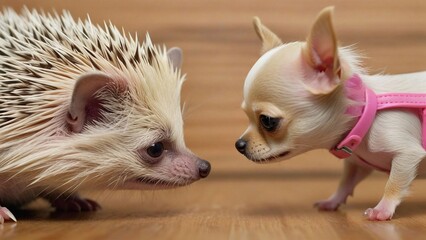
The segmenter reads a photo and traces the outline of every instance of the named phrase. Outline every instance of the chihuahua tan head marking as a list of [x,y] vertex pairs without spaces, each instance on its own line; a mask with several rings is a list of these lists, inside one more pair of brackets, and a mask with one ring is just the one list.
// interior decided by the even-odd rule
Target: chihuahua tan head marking
[[[302,77],[301,66],[301,55],[302,43],[297,42],[286,44],[271,50],[264,54],[253,67],[248,74],[244,87],[244,100],[242,105],[250,121],[250,125],[246,132],[240,137],[246,141],[245,145],[246,149],[245,155],[249,158],[256,161],[278,157],[284,153],[288,153],[293,147],[288,134],[288,128],[292,118],[293,112],[288,106],[297,104],[297,96],[308,95],[305,87],[298,82],[293,80]],[[272,131],[265,128],[261,123],[262,116],[272,119],[279,122],[278,127]],[[286,71],[287,75],[279,74]],[[288,89],[293,89],[289,93]]]
[[[249,119],[249,127],[236,143],[236,148],[248,158],[257,162],[264,162],[274,160],[279,157],[283,160],[315,148],[330,148],[336,137],[340,137],[343,132],[334,130],[349,123],[352,119],[343,114],[348,103],[343,99],[343,92],[340,67],[344,66],[344,72],[350,72],[350,69],[357,69],[357,58],[350,50],[343,48],[338,49],[337,42],[331,20],[332,8],[327,8],[320,13],[308,35],[307,41],[282,44],[272,32],[255,19],[255,31],[263,41],[262,50],[263,54],[248,73],[244,86],[244,98],[242,106]],[[348,62],[355,63],[349,66]]]
[[253,24],[255,31],[262,42],[262,46],[261,53],[262,55],[268,51],[272,49],[281,45],[282,45],[282,42],[280,38],[269,29],[263,25],[258,17],[254,17],[253,22]]

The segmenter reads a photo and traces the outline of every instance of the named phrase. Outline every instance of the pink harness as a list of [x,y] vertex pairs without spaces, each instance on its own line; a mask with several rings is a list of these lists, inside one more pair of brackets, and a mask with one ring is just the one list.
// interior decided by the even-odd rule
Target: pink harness
[[[412,93],[390,93],[376,94],[370,89],[364,86],[361,79],[357,74],[347,80],[346,88],[348,97],[353,100],[360,101],[365,101],[365,105],[362,107],[360,116],[357,123],[344,139],[332,149],[329,151],[338,158],[348,158],[356,149],[370,128],[374,120],[377,111],[380,110],[394,108],[404,108],[419,109],[419,115],[422,121],[422,145],[426,150],[426,94]],[[384,171],[390,171],[372,165],[360,157],[360,160],[371,167]],[[352,107],[349,107],[347,113],[355,115],[357,110],[356,106]]]

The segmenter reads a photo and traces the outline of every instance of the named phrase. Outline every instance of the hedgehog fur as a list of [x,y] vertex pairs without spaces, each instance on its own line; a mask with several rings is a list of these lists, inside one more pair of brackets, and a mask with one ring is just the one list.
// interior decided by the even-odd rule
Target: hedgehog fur
[[[181,162],[169,156],[164,164],[151,165],[141,160],[137,150],[147,147],[157,141],[168,141],[175,151],[187,156],[193,155],[185,146],[183,138],[183,123],[180,102],[180,92],[184,77],[170,62],[167,56],[166,48],[153,45],[148,34],[144,43],[140,44],[138,38],[119,30],[110,23],[105,23],[103,27],[91,23],[90,19],[75,21],[69,12],[49,14],[24,9],[21,14],[6,8],[0,15],[0,205],[20,205],[40,196],[70,196],[80,189],[105,187],[110,188],[119,188],[130,179],[153,179],[156,184],[183,185],[193,182],[194,178],[187,160]],[[95,94],[101,106],[100,117],[85,126],[81,133],[70,132],[64,119],[67,113],[74,85],[77,79],[86,73],[95,71],[104,73],[119,81],[125,82],[127,87],[124,91],[116,84],[103,88]]]

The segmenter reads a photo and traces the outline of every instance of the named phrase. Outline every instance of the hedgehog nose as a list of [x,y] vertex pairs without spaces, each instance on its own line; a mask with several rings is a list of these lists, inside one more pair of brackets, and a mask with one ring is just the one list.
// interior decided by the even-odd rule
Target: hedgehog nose
[[204,160],[202,160],[200,159],[198,163],[199,175],[202,178],[204,178],[208,176],[210,172],[211,168],[211,166],[209,162]]
[[236,149],[242,154],[245,154],[247,143],[246,141],[242,139],[238,139],[235,144]]

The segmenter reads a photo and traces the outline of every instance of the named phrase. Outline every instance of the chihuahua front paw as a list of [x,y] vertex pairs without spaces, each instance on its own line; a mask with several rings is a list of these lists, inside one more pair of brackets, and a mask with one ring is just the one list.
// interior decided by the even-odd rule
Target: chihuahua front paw
[[52,206],[56,208],[56,211],[67,212],[75,212],[92,211],[96,211],[102,208],[100,206],[97,202],[89,199],[85,199],[78,197],[70,197],[68,198],[59,198],[51,201]]
[[319,210],[326,211],[336,211],[342,202],[338,201],[337,200],[332,198],[333,199],[330,199],[318,201],[314,203],[314,207],[318,208]]
[[392,217],[395,211],[397,205],[399,205],[400,201],[399,199],[392,199],[383,197],[381,200],[374,208],[370,208],[365,211],[364,214],[368,219],[368,220],[375,221],[381,221],[390,220]]
[[15,222],[17,222],[17,221],[15,217],[8,209],[4,207],[0,207],[0,224],[2,224],[5,222],[3,221],[12,220]]
[[376,221],[382,221],[389,220],[392,218],[394,211],[390,211],[386,209],[370,208],[364,212],[364,215],[369,219],[367,220]]

